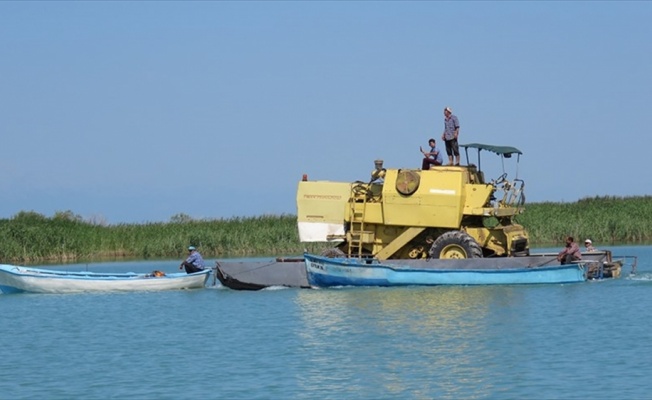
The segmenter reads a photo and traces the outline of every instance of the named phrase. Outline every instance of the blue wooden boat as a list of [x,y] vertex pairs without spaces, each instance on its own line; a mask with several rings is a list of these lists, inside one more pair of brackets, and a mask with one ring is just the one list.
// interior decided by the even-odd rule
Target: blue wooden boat
[[61,271],[10,265],[0,265],[0,292],[5,293],[31,292],[36,293],[67,293],[90,292],[119,291],[153,291],[183,289],[203,288],[208,280],[211,270],[207,269],[192,274],[182,273],[164,273],[160,271],[145,274],[131,273],[100,273],[84,271]]
[[408,260],[388,260],[381,262],[375,259],[353,258],[330,258],[309,254],[304,254],[308,282],[314,287],[357,286],[398,286],[421,285],[497,285],[534,284],[554,284],[583,282],[587,280],[588,266],[592,261],[582,261],[570,264],[560,265],[555,256],[538,256],[495,258]]

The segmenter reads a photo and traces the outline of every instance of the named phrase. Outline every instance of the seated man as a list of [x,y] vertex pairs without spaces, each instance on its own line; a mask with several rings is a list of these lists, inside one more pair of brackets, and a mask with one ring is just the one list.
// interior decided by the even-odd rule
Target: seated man
[[574,261],[581,260],[581,253],[578,245],[574,242],[574,238],[569,235],[566,239],[566,245],[564,249],[558,254],[557,259],[562,264],[568,264]]
[[586,239],[585,242],[585,251],[588,252],[594,252],[598,251],[592,244],[592,243],[591,239]]
[[201,255],[193,245],[188,248],[189,255],[186,260],[182,262],[179,269],[181,269],[185,267],[186,273],[190,274],[196,272],[204,270],[204,261]]
[[443,160],[441,153],[437,147],[436,148],[436,143],[435,139],[431,138],[429,140],[430,152],[425,152],[420,145],[420,150],[424,156],[422,163],[422,170],[429,170],[431,165],[442,166]]

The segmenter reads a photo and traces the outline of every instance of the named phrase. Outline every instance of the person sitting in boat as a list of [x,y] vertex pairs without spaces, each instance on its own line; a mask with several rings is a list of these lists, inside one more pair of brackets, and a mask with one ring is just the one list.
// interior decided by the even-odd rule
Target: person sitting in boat
[[574,238],[569,235],[566,239],[566,245],[564,249],[558,254],[557,259],[559,261],[563,264],[568,264],[574,261],[581,260],[581,253],[578,245],[574,242]]
[[201,255],[194,246],[189,246],[188,249],[189,254],[185,261],[182,262],[179,269],[185,268],[186,273],[190,274],[196,272],[204,270],[204,261]]
[[584,243],[585,245],[585,251],[588,252],[594,252],[598,251],[592,244],[592,243],[591,239],[586,239]]

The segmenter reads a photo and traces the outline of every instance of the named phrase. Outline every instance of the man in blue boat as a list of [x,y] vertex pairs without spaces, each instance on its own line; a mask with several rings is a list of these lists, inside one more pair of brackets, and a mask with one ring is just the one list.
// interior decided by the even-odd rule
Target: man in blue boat
[[185,261],[181,263],[179,269],[185,268],[186,272],[189,274],[200,271],[204,270],[204,261],[201,255],[194,246],[189,246],[188,249],[189,254]]
[[558,254],[557,259],[562,264],[567,264],[571,263],[575,261],[581,260],[581,252],[578,245],[574,242],[574,238],[569,235],[566,239],[566,245],[564,249]]
[[429,141],[430,151],[426,152],[420,146],[420,150],[424,156],[422,163],[422,170],[429,170],[431,165],[439,166],[443,164],[443,159],[440,150],[436,146],[436,141],[432,137]]

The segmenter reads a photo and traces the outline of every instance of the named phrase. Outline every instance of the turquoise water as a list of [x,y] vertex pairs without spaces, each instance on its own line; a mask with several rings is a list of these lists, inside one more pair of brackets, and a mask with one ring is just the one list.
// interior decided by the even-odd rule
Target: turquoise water
[[[239,292],[217,287],[202,290],[143,293],[53,295],[22,294],[0,295],[0,332],[3,344],[0,356],[0,398],[7,399],[511,399],[649,399],[652,368],[652,246],[613,248],[615,254],[639,256],[638,274],[616,280],[565,285],[483,287],[296,289],[274,289],[257,292]],[[82,265],[76,267],[110,271],[174,271],[179,261]]]

